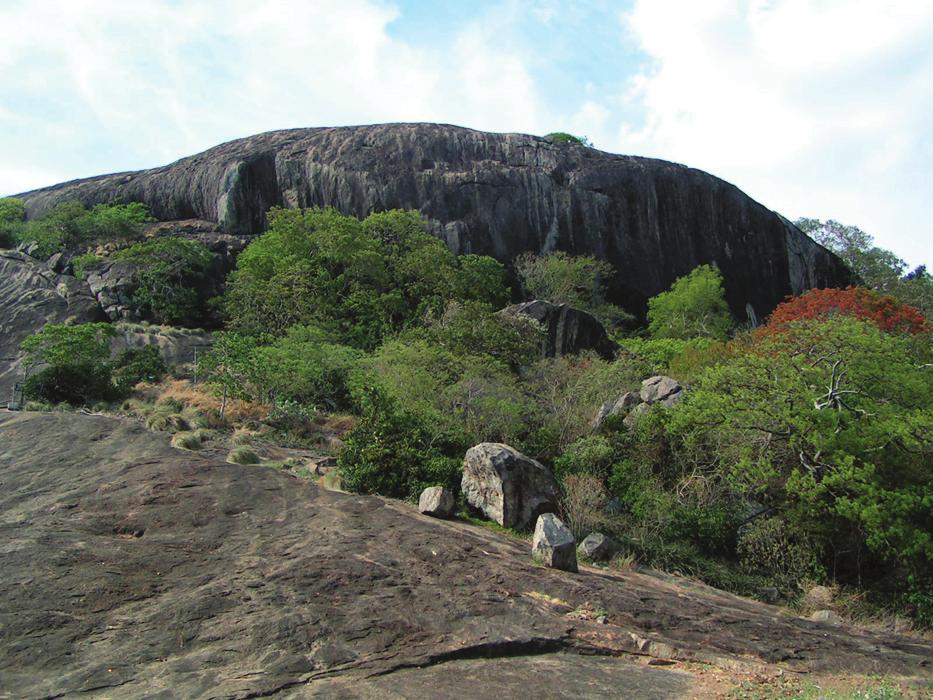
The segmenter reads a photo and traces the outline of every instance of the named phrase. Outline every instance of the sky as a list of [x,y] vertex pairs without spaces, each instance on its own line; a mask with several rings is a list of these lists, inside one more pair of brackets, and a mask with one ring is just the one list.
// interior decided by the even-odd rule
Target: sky
[[662,158],[705,170],[728,181],[788,218],[834,219],[863,229],[912,265],[933,263],[933,0],[652,0],[559,2],[524,0],[452,2],[409,0],[0,0],[0,197],[75,178],[162,165],[232,139],[272,129],[408,121],[451,123],[483,130],[542,134],[561,130],[584,136],[604,151]]

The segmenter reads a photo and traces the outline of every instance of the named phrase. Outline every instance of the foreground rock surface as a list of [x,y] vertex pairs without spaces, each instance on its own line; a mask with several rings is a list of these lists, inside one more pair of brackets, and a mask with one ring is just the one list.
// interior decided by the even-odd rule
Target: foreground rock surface
[[488,518],[505,527],[514,528],[524,528],[530,526],[541,513],[556,511],[560,493],[557,483],[549,469],[507,445],[499,443],[482,443],[469,449],[465,455],[461,488],[467,503],[479,510]]
[[551,513],[547,513],[538,517],[532,543],[532,552],[535,560],[547,567],[572,572],[578,572],[576,553],[576,542],[569,528],[555,515]]
[[[324,697],[407,698],[427,695],[465,698],[536,697],[699,697],[689,674],[626,662],[639,656],[700,660],[725,668],[769,662],[794,671],[874,672],[931,678],[933,648],[915,639],[817,623],[779,613],[777,609],[680,579],[630,572],[623,574],[583,568],[575,577],[533,565],[527,543],[466,524],[421,518],[412,507],[378,498],[328,492],[273,469],[232,465],[170,448],[166,436],[146,432],[138,424],[79,414],[0,413],[0,557],[0,688],[11,697],[81,696],[108,698]],[[606,625],[570,614],[588,605],[606,610]]]
[[844,287],[851,279],[841,261],[774,212],[757,203],[734,186],[704,172],[666,161],[611,154],[573,144],[556,144],[539,137],[520,134],[494,134],[440,124],[386,124],[369,126],[283,130],[235,140],[161,168],[87,178],[24,194],[30,218],[63,201],[79,200],[87,204],[132,201],[145,202],[160,221],[197,219],[217,223],[228,234],[256,234],[264,228],[270,206],[333,206],[343,213],[360,216],[392,208],[418,208],[455,252],[488,254],[509,263],[520,253],[557,250],[593,255],[612,263],[617,272],[609,297],[635,312],[644,311],[646,301],[700,264],[715,263],[723,274],[727,298],[734,316],[745,321],[747,303],[760,318],[765,316],[787,295],[815,287]]

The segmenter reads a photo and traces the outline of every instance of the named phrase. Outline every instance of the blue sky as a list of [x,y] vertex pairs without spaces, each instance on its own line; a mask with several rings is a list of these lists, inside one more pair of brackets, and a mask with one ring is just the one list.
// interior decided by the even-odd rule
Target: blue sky
[[276,128],[403,121],[441,121],[482,129],[542,134],[559,129],[587,136],[603,150],[664,158],[701,168],[734,183],[756,199],[790,218],[808,216],[858,225],[911,263],[933,265],[933,35],[933,3],[922,0],[637,0],[423,2],[414,0],[133,0],[0,0],[0,195],[79,177],[160,165],[230,139]]

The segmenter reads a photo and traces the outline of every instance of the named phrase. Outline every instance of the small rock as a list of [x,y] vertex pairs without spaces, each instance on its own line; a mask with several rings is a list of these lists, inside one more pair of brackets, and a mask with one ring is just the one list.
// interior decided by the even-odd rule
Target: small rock
[[608,417],[616,415],[625,415],[640,402],[639,394],[635,392],[627,392],[615,400],[605,402],[600,408],[595,417],[593,422],[594,428],[599,428]]
[[448,518],[453,515],[455,507],[455,500],[451,491],[441,486],[436,486],[424,489],[420,496],[418,509],[420,513],[439,518]]
[[605,561],[611,558],[618,548],[617,544],[610,538],[599,532],[593,532],[586,536],[577,549],[578,555],[592,561]]
[[669,377],[661,375],[657,375],[649,378],[643,381],[640,393],[640,397],[642,401],[650,405],[662,401],[672,395],[682,391],[681,385],[675,380]]
[[533,538],[532,552],[534,557],[548,567],[573,572],[577,571],[577,555],[574,537],[570,531],[558,517],[550,512],[538,517]]
[[337,459],[332,456],[327,456],[309,460],[308,465],[316,475],[323,476],[329,473],[335,469],[337,465]]
[[810,620],[820,622],[825,622],[836,625],[841,624],[842,620],[838,614],[831,610],[818,610],[811,614]]

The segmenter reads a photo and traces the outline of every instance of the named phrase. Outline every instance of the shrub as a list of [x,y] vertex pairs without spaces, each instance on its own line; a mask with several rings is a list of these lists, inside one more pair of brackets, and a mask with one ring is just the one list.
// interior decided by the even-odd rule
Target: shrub
[[92,267],[102,262],[103,258],[93,253],[87,253],[73,257],[71,260],[72,270],[76,278],[80,280],[85,279],[85,274],[88,268]]
[[150,383],[159,381],[167,371],[166,365],[162,359],[157,346],[153,345],[147,345],[140,348],[128,348],[119,353],[112,365],[112,372],[113,380],[119,394],[126,394],[137,384],[144,381]]
[[648,312],[649,331],[653,337],[683,339],[701,337],[724,339],[732,324],[732,319],[724,297],[721,275],[717,269],[707,264],[696,268],[686,276],[678,278],[668,291],[649,299]]
[[28,369],[40,364],[48,366],[27,378],[25,389],[26,398],[37,398],[56,403],[63,401],[74,404],[87,404],[99,400],[110,400],[116,397],[116,391],[111,382],[111,368],[108,362],[110,354],[110,340],[116,331],[107,323],[89,323],[75,325],[47,324],[39,332],[23,341],[21,347],[25,355],[24,363]]
[[578,542],[592,532],[601,529],[608,519],[603,511],[608,499],[608,494],[601,480],[593,475],[582,473],[568,475],[563,482],[563,494],[560,504],[562,518]]
[[42,216],[27,223],[20,234],[23,241],[35,241],[39,246],[39,254],[47,257],[58,251],[92,240],[135,237],[141,234],[144,224],[151,220],[145,206],[139,203],[106,205],[99,204],[88,210],[79,202],[73,201],[59,204]]
[[553,132],[544,136],[545,139],[554,143],[569,143],[582,145],[591,148],[594,146],[588,138],[578,136],[565,132]]
[[604,482],[608,477],[617,454],[617,449],[606,435],[588,435],[581,438],[569,445],[565,451],[554,460],[554,473],[558,480],[565,482],[570,475],[591,475]]
[[812,543],[803,538],[792,535],[783,519],[776,517],[756,519],[743,528],[737,542],[737,550],[742,568],[747,572],[766,575],[776,587],[785,592],[796,592],[800,583],[806,579],[820,580],[826,575],[819,562],[818,552]]
[[462,466],[462,456],[466,449],[464,443],[439,440],[418,415],[404,409],[375,387],[364,387],[357,399],[362,408],[362,414],[358,423],[346,436],[345,445],[338,455],[338,466],[343,486],[352,491],[363,493],[377,493],[391,497],[414,499],[428,486],[441,485],[457,490]]
[[171,441],[171,446],[175,448],[189,450],[198,450],[202,445],[202,437],[200,433],[196,432],[176,432]]

